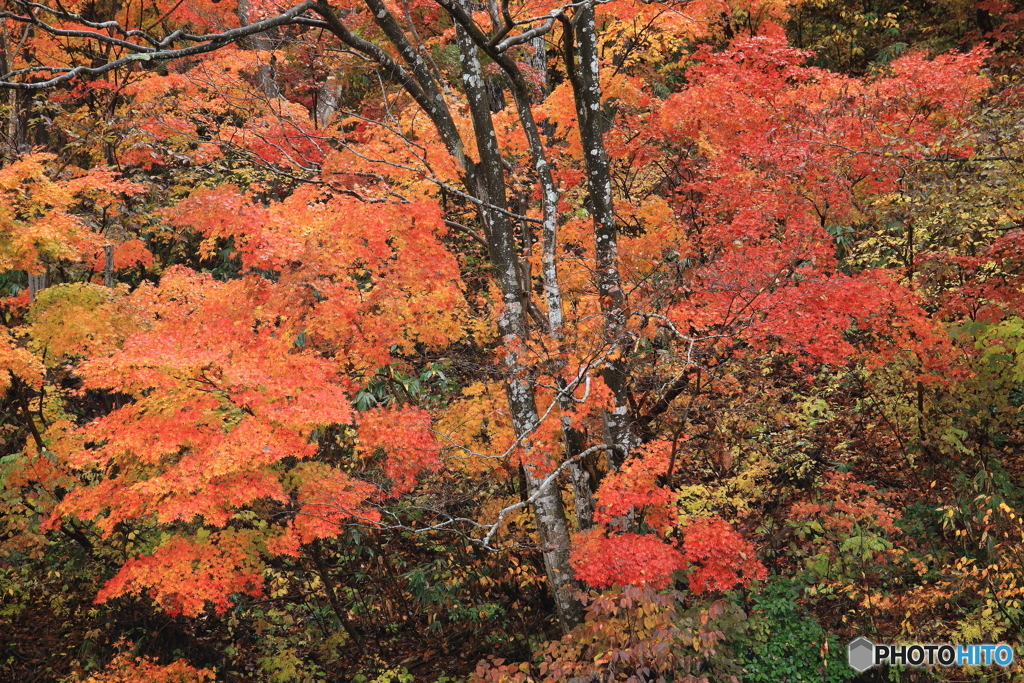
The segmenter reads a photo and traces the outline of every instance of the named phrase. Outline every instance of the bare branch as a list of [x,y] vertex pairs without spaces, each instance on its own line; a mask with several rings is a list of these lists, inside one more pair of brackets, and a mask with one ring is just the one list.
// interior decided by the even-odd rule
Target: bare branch
[[15,74],[5,74],[0,82],[0,88],[23,90],[40,90],[52,87],[80,76],[98,76],[118,68],[140,61],[175,59],[197,55],[212,51],[251,35],[284,25],[295,23],[295,19],[315,6],[314,0],[305,0],[297,6],[278,15],[259,22],[220,33],[201,36],[194,36],[177,32],[160,42],[161,46],[172,38],[193,42],[205,41],[199,44],[177,49],[159,49],[116,39],[90,32],[63,32],[31,17],[0,13],[0,17],[30,23],[49,33],[62,36],[79,34],[132,50],[132,54],[96,67],[78,66],[45,81],[31,82],[19,82],[6,80]]
[[516,45],[527,43],[537,37],[548,33],[553,27],[555,20],[555,16],[551,16],[542,24],[520,34],[506,39],[494,46],[495,51],[501,53]]

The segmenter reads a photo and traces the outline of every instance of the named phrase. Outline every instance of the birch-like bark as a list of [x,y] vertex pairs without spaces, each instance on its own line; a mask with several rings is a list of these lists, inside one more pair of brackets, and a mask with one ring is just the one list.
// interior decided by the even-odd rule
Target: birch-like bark
[[[560,197],[532,109],[531,89],[517,64],[493,45],[491,39],[478,28],[467,11],[453,0],[439,0],[474,43],[498,64],[505,74],[531,154],[531,161],[537,173],[543,218],[541,268],[547,316],[548,335],[557,343],[562,341],[564,320],[562,297],[558,281],[557,258],[558,204]],[[570,479],[573,485],[575,511],[579,530],[592,527],[594,506],[593,485],[582,463],[575,460],[569,467]],[[585,438],[572,424],[570,415],[575,407],[569,395],[563,393],[560,397],[561,421],[566,447],[566,457],[570,459],[585,448]]]
[[549,88],[548,77],[546,40],[544,35],[538,35],[532,39],[529,43],[533,50],[532,54],[528,57],[527,62],[534,71],[543,97],[548,93]]
[[611,169],[603,139],[605,124],[601,99],[599,51],[593,0],[578,7],[571,21],[563,19],[566,67],[573,90],[583,149],[590,201],[594,223],[598,291],[604,323],[604,339],[608,349],[608,359],[602,373],[603,380],[613,394],[614,408],[606,417],[609,435],[614,448],[611,459],[614,466],[621,464],[638,441],[634,435],[628,398],[627,370],[631,341],[628,333],[626,303],[621,281],[617,248],[618,227],[614,212],[611,182]]
[[[460,24],[456,31],[464,82],[480,159],[476,175],[478,192],[487,203],[481,210],[486,230],[491,261],[503,296],[503,308],[498,321],[499,333],[505,346],[506,395],[515,432],[524,450],[529,451],[529,435],[539,423],[533,388],[527,377],[518,348],[527,331],[525,294],[522,290],[516,243],[511,223],[505,213],[488,207],[507,208],[504,174],[476,43]],[[570,540],[568,524],[556,478],[547,479],[535,464],[524,464],[523,469],[537,524],[547,579],[555,601],[560,623],[566,632],[582,620],[582,606],[576,597],[569,557]]]

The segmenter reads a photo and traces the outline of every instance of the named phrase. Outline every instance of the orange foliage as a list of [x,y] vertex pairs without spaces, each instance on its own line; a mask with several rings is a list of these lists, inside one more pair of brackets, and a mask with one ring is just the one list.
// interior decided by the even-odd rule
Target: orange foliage
[[168,665],[160,665],[146,657],[135,657],[129,651],[118,654],[100,673],[85,678],[82,683],[198,683],[211,682],[215,680],[215,673],[207,669],[197,669],[191,666],[183,659]]
[[148,589],[148,593],[164,610],[173,615],[198,616],[210,603],[217,612],[228,609],[230,594],[241,593],[257,596],[262,595],[262,565],[253,558],[253,539],[251,534],[227,530],[194,540],[176,536],[160,547],[151,555],[137,557],[126,562],[119,573],[106,584],[96,597],[98,603],[128,593],[133,593]]

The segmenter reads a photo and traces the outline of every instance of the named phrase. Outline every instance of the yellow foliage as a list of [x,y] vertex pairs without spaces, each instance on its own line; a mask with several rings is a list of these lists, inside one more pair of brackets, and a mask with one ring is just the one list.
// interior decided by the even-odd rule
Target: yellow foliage
[[515,439],[502,387],[498,384],[478,382],[467,387],[462,391],[463,398],[452,403],[437,421],[435,428],[442,437],[442,444],[451,447],[449,465],[472,474],[491,471],[505,460],[493,459],[505,452]]
[[748,461],[735,468],[733,475],[716,480],[713,483],[677,486],[677,503],[682,520],[688,517],[701,517],[726,513],[744,517],[758,506],[765,498],[766,492],[764,484],[778,468],[777,464],[754,453]]
[[0,170],[0,272],[10,270],[41,271],[44,262],[58,260],[81,261],[89,259],[103,246],[104,240],[86,221],[70,212],[73,206],[83,200],[114,213],[115,199],[122,193],[136,193],[140,188],[135,184],[116,180],[111,172],[101,167],[87,172],[65,172],[67,177],[52,179],[49,165],[55,158],[54,154],[29,154]]
[[71,356],[93,357],[107,355],[139,327],[124,303],[123,291],[93,284],[62,284],[41,291],[28,313],[30,345],[44,360],[47,365],[52,366]]
[[16,378],[35,388],[41,387],[43,382],[44,368],[41,362],[29,351],[16,345],[14,338],[8,333],[0,335],[0,392],[5,392],[10,385],[12,377]]

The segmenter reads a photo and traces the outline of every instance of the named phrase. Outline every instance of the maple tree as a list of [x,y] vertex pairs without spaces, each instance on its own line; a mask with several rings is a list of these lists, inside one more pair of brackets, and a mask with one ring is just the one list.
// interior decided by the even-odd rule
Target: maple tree
[[[749,626],[799,612],[782,596],[745,615],[738,605],[780,573],[801,577],[822,620],[859,606],[875,618],[827,625],[835,631],[875,623],[916,638],[1000,639],[1020,625],[1018,394],[1020,381],[1020,93],[1006,50],[1019,36],[1019,14],[1007,3],[984,3],[960,50],[929,54],[828,24],[830,3],[457,2],[181,2],[40,4],[10,0],[2,13],[9,156],[0,172],[5,374],[2,553],[81,571],[81,610],[158,610],[181,624],[220,619],[213,632],[233,634],[249,619],[264,680],[322,680],[344,647],[366,647],[368,624],[397,624],[403,600],[448,607],[451,626],[486,634],[474,652],[492,652],[512,626],[491,626],[526,605],[560,629],[545,645],[522,638],[518,660],[536,654],[536,666],[488,659],[472,675],[485,680],[560,680],[565,676],[729,676],[773,670]],[[122,656],[84,680],[204,680],[209,670]],[[899,11],[841,17],[867,29],[899,30]],[[34,589],[6,558],[1,565],[27,603]],[[912,615],[940,615],[929,633]],[[196,658],[227,675],[233,663]]]

